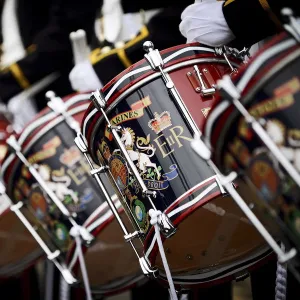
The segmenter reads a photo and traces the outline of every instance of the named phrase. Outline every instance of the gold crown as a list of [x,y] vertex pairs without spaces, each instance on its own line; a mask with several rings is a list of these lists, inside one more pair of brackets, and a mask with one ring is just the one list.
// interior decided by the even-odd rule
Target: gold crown
[[159,115],[156,111],[154,114],[154,119],[152,119],[148,122],[148,126],[153,130],[154,130],[156,134],[160,133],[163,130],[171,126],[172,125],[171,121],[171,117],[169,112],[165,111],[160,114]]
[[75,145],[68,149],[65,149],[63,154],[60,157],[60,162],[64,164],[65,165],[69,166],[69,167],[74,165],[74,164],[80,160],[81,156],[81,155],[78,149],[77,150],[77,145],[76,147]]

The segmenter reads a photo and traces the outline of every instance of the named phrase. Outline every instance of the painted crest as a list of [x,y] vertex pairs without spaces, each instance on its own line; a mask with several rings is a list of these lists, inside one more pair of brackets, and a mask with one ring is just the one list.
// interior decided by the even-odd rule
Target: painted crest
[[171,116],[169,112],[167,111],[165,111],[160,114],[159,115],[156,111],[154,114],[154,118],[149,121],[148,124],[149,128],[153,130],[156,134],[160,133],[160,132],[169,127],[172,126],[171,120]]

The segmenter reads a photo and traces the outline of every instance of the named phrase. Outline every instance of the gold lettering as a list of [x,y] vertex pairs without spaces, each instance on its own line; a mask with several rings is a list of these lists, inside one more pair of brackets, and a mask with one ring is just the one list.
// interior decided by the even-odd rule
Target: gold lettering
[[85,175],[84,177],[85,171],[81,166],[80,168],[76,168],[75,170],[68,169],[67,173],[69,174],[69,175],[73,180],[77,186],[81,185],[82,183],[86,181],[87,177]]
[[[192,141],[192,138],[183,136],[182,133],[184,132],[184,128],[181,126],[175,126],[169,130],[171,131],[171,132],[175,139],[177,143],[179,148],[181,148],[183,146],[180,140],[181,139],[189,141]],[[179,130],[179,134],[178,132],[177,134],[175,129],[178,129]]]
[[154,141],[157,145],[160,151],[163,156],[163,158],[167,157],[169,155],[173,152],[174,152],[174,149],[173,149],[167,153],[165,151],[164,146],[168,144],[166,142],[160,143],[159,139],[165,135],[161,134],[160,136],[155,139],[154,140]]
[[172,135],[166,138],[167,142],[169,145],[170,146],[174,145],[175,143],[173,136]]

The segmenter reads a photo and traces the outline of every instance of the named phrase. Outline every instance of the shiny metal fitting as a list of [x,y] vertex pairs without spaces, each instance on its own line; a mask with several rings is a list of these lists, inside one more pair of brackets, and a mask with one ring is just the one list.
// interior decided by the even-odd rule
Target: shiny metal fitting
[[139,260],[140,266],[142,271],[144,275],[149,276],[151,276],[155,278],[158,276],[158,269],[155,268],[155,269],[152,268],[144,257],[140,257]]
[[171,221],[167,215],[163,213],[161,213],[158,217],[158,223],[160,230],[164,237],[168,238],[175,234],[176,230],[176,229],[173,225]]
[[146,41],[145,43],[144,41],[143,47],[144,51],[148,54],[143,55],[148,62],[153,70],[157,70],[161,69],[164,65],[164,63],[160,54],[158,50],[156,48],[154,51],[154,44],[150,41]]
[[104,109],[106,105],[106,103],[105,98],[103,94],[100,90],[95,90],[97,91],[93,92],[90,98],[90,99],[93,103],[95,107],[99,110]]

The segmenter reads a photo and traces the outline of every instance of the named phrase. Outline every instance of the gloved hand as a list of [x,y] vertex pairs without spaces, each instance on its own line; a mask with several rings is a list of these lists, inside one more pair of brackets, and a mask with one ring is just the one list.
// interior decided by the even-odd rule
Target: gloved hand
[[197,2],[187,7],[183,12],[181,16],[182,21],[180,24],[180,30],[183,36],[187,37],[187,43],[195,42],[199,42],[205,45],[215,47],[219,47],[223,46],[227,44],[235,38],[232,32],[228,26],[224,16],[222,8],[225,1],[207,0],[203,2]]
[[72,88],[76,91],[81,92],[86,92],[93,91],[97,89],[102,88],[103,85],[97,75],[91,64],[88,60],[87,60],[80,62],[74,66],[69,75],[69,79],[71,83]]

